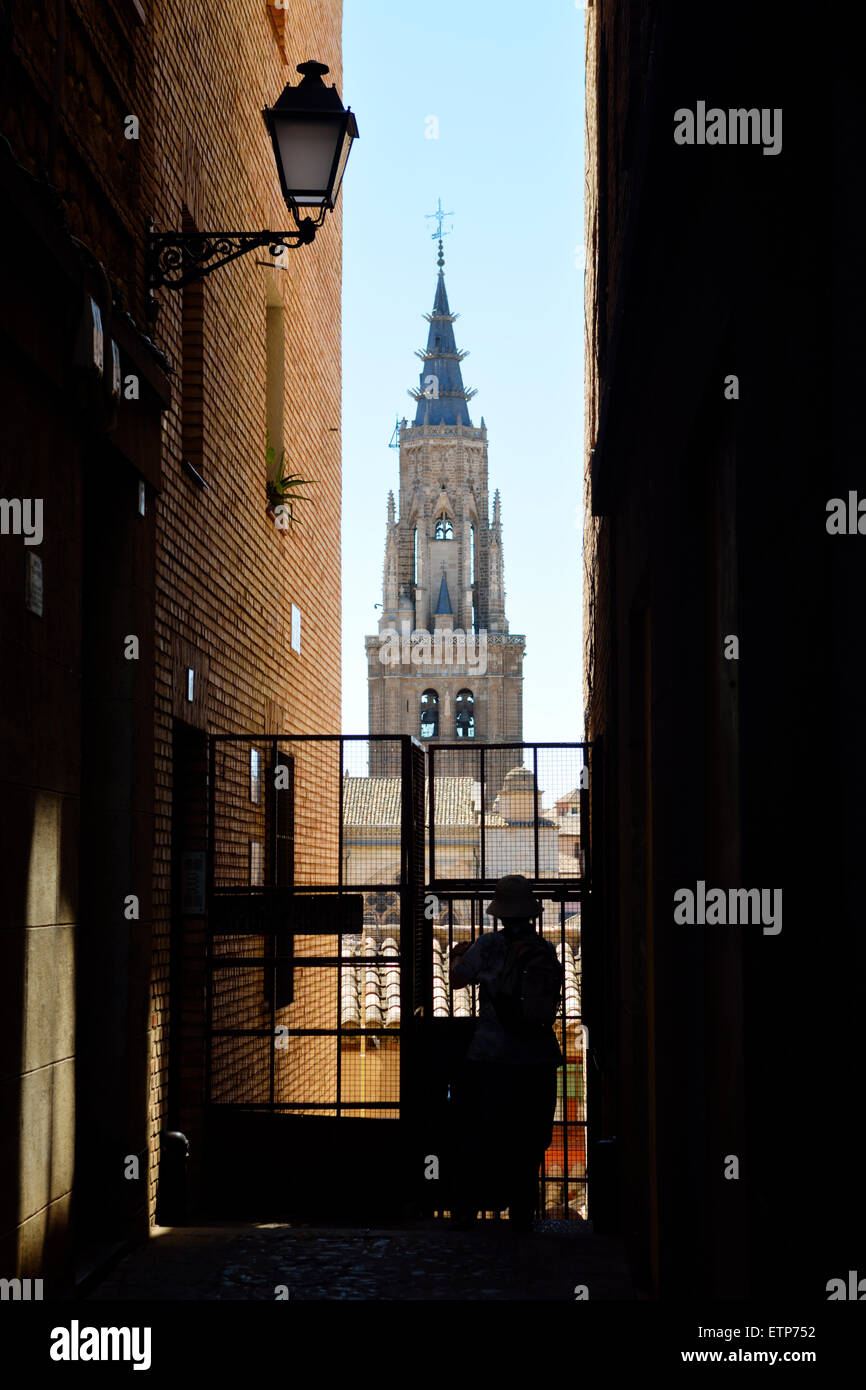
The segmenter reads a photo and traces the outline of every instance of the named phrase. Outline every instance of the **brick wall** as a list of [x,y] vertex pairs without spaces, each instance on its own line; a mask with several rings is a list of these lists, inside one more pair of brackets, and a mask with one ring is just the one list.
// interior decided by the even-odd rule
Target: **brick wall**
[[[159,413],[170,392],[159,356],[136,327],[143,309],[144,219],[151,195],[145,169],[153,138],[150,31],[132,0],[37,0],[6,5],[0,35],[0,83],[4,92],[0,165],[8,242],[1,278],[2,427],[0,495],[44,499],[44,536],[29,552],[15,535],[0,540],[0,670],[0,799],[4,863],[14,864],[0,904],[0,946],[6,994],[2,1103],[4,1204],[0,1217],[0,1272],[44,1278],[50,1294],[69,1288],[83,1248],[143,1230],[143,1182],[124,1178],[126,1155],[143,1156],[145,1107],[143,1050],[150,922],[153,645],[152,641],[153,509],[139,513],[139,483],[151,501],[159,479]],[[90,320],[90,298],[99,306],[108,367],[112,342],[120,351],[122,376],[137,378],[136,400],[110,401],[106,378],[84,363],[82,326]],[[42,606],[25,603],[25,566],[41,561]],[[137,662],[123,657],[125,633],[142,641]],[[124,128],[130,112],[141,120],[140,139],[128,140]],[[138,899],[134,917],[123,915],[126,894]]]
[[[271,270],[255,263],[269,259],[264,250],[216,272],[202,284],[194,316],[178,292],[162,291],[158,339],[181,372],[184,318],[187,325],[187,362],[194,360],[192,330],[200,325],[201,383],[179,380],[174,406],[163,421],[163,490],[159,500],[156,633],[157,771],[154,950],[152,979],[151,1206],[155,1197],[159,1133],[166,1123],[171,860],[172,722],[180,717],[207,732],[263,732],[272,727],[275,707],[283,712],[283,733],[336,732],[340,715],[340,335],[341,213],[338,205],[312,246],[287,255],[287,269]],[[260,112],[274,101],[300,61],[313,57],[330,65],[329,78],[342,93],[339,2],[307,0],[292,6],[290,29],[269,18],[266,6],[154,5],[151,18],[157,72],[154,119],[159,136],[154,159],[155,217],[163,228],[180,228],[185,211],[200,229],[286,229],[289,223]],[[283,305],[286,342],[284,441],[290,468],[313,481],[293,532],[278,531],[265,509],[267,306]],[[195,1033],[185,1039],[184,1071],[191,1105],[203,1060]],[[190,441],[190,420],[196,424],[203,489],[182,468],[183,446]],[[177,685],[192,664],[200,694],[188,708]],[[302,612],[301,652],[291,649],[291,603]]]

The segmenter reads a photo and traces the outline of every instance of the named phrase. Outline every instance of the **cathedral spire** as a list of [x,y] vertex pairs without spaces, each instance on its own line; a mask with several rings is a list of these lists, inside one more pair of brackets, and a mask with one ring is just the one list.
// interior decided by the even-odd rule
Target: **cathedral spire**
[[427,347],[415,353],[422,361],[418,388],[408,392],[417,403],[414,425],[471,425],[467,402],[476,394],[475,390],[464,388],[460,363],[468,354],[457,349],[453,327],[457,315],[451,313],[445,284],[442,233],[440,224],[438,243],[438,273],[432,314],[425,315],[429,325]]

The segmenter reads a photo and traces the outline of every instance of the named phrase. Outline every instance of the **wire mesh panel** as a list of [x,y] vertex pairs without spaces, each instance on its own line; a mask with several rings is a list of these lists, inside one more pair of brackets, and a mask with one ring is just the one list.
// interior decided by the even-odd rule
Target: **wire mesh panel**
[[539,878],[551,876],[582,883],[590,878],[589,821],[590,748],[586,746],[568,747],[549,747],[539,745],[531,749],[532,771],[538,789],[542,817],[550,823],[545,838],[545,849],[540,856]]
[[211,872],[214,890],[240,885],[262,885],[264,880],[263,856],[265,841],[265,765],[267,757],[266,741],[260,740],[255,743],[223,742],[212,746],[211,845]]
[[340,1105],[356,1107],[350,1113],[364,1118],[373,1115],[390,1116],[398,1113],[400,1094],[400,1041],[402,1014],[400,893],[381,890],[365,893],[362,929],[357,933],[343,935],[340,981],[341,1034],[340,1077]]
[[556,1109],[552,1142],[546,1153],[542,1169],[542,1209],[546,1215],[564,1218],[575,1216],[587,1218],[586,1172],[586,1105],[585,1072],[587,1031],[582,1021],[581,904],[545,901],[542,929],[545,938],[553,943],[562,969],[562,992],[556,1030],[564,1061],[558,1072]]
[[495,882],[505,874],[521,874],[543,885],[565,879],[587,887],[591,876],[588,815],[591,753],[589,745],[512,744],[485,746],[430,746],[428,750],[428,871],[430,884],[450,885]]
[[[344,883],[348,885],[398,885],[401,877],[401,848],[403,785],[398,741],[381,742],[378,751],[379,765],[396,769],[380,775],[369,776],[370,757],[367,742],[354,741],[345,745],[343,752],[342,783],[342,871]],[[390,762],[387,755],[394,752]]]
[[544,909],[538,928],[555,949],[562,974],[562,991],[555,1029],[564,1060],[558,1071],[553,1136],[539,1175],[539,1209],[544,1215],[565,1218],[587,1215],[585,1066],[587,1035],[581,1013],[581,913],[591,886],[589,807],[591,752],[590,745],[517,744],[473,747],[431,745],[428,750],[428,811],[429,900],[433,905],[433,933],[427,960],[433,983],[432,1022],[477,1017],[478,986],[451,987],[449,975],[450,949],[500,925],[485,914],[497,881],[507,874],[524,874]]
[[216,1033],[211,1039],[211,1099],[215,1104],[267,1105],[269,1098],[269,1069],[271,1041],[270,1032],[259,1034]]
[[[428,751],[427,871],[429,880],[440,879],[464,880],[481,876],[483,848],[483,832],[488,816],[482,817],[484,802],[484,776],[489,778],[488,751],[479,747],[465,748],[460,747],[450,761],[438,750],[435,762]],[[430,805],[435,813],[431,832]]]
[[[560,1003],[554,1029],[564,1060],[557,1077],[557,1099],[552,1140],[547,1150],[540,1176],[539,1210],[547,1216],[563,1219],[587,1215],[586,1180],[586,1133],[585,1066],[587,1034],[581,1015],[581,905],[542,898],[543,916],[539,925],[542,934],[554,947],[563,973]],[[486,914],[492,895],[469,896],[450,893],[436,894],[432,949],[433,1019],[477,1018],[479,1004],[477,984],[455,988],[450,981],[449,962],[453,945],[473,941],[483,932],[489,932],[501,926]]]
[[290,755],[294,765],[294,886],[335,885],[339,880],[340,825],[340,781],[342,773],[341,740],[280,740],[280,748]]
[[414,940],[404,953],[400,936],[418,919],[422,885],[420,853],[406,854],[414,834],[423,849],[422,800],[406,783],[404,738],[373,741],[345,736],[296,738],[217,736],[212,740],[211,770],[212,845],[208,929],[208,1097],[209,1103],[343,1117],[396,1117],[400,1114],[404,971],[415,959]]

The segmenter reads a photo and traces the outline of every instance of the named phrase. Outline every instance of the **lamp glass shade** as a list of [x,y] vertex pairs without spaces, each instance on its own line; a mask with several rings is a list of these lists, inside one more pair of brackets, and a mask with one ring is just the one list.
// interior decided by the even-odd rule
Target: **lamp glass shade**
[[343,134],[341,146],[338,152],[338,158],[331,195],[331,208],[335,204],[341,185],[346,165],[353,141],[357,134],[357,129],[353,117],[351,117]]
[[279,166],[284,197],[299,206],[333,207],[352,139],[348,130],[347,114],[343,112],[281,112],[277,110],[271,114],[273,143]]

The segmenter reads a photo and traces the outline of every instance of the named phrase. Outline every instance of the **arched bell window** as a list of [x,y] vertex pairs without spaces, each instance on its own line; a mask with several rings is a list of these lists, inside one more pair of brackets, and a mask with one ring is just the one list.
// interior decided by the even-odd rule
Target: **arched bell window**
[[425,740],[437,737],[439,730],[439,700],[438,693],[431,688],[423,692],[420,702],[420,737]]
[[453,539],[453,523],[444,511],[437,519],[435,530],[435,540],[449,540]]
[[457,695],[455,700],[456,724],[457,738],[475,738],[474,695],[469,689],[462,689]]

